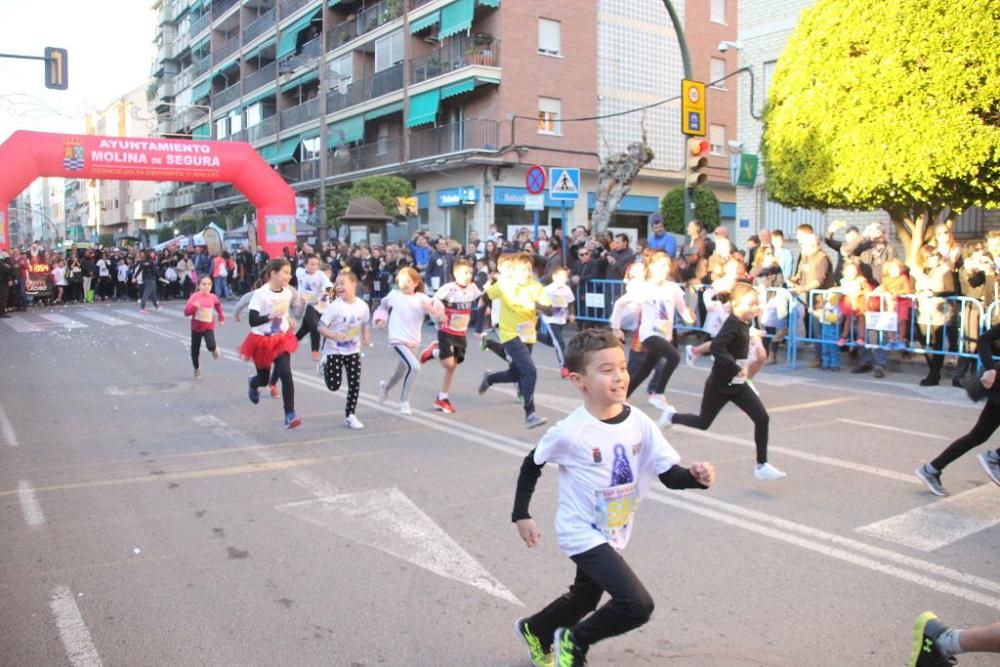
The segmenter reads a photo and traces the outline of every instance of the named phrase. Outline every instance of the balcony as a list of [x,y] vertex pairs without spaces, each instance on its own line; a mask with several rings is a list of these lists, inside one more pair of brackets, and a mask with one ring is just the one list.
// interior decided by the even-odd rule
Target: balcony
[[240,82],[237,82],[220,92],[215,94],[213,98],[213,107],[218,108],[223,107],[239,99],[241,88]]
[[212,15],[215,19],[219,18],[227,12],[232,7],[237,4],[239,0],[215,0],[212,4]]
[[246,93],[248,94],[268,84],[274,83],[277,70],[277,62],[271,62],[248,76],[244,79]]
[[208,29],[212,21],[211,13],[206,13],[201,16],[191,21],[189,33],[192,40]]
[[500,67],[500,44],[498,39],[487,42],[465,37],[453,37],[437,49],[411,61],[411,85],[469,66],[475,65]]
[[320,99],[317,96],[299,105],[280,112],[280,126],[282,130],[290,128],[305,123],[309,121],[318,119],[320,112]]
[[192,67],[192,76],[195,77],[199,76],[210,70],[212,66],[212,57],[210,54],[195,61]]
[[305,161],[301,163],[289,163],[280,166],[279,171],[282,177],[291,183],[296,183],[320,179],[320,163],[319,159],[314,159]]
[[277,131],[279,115],[273,115],[262,119],[260,123],[254,126],[246,128],[246,140],[250,142],[256,142],[275,135]]
[[387,23],[401,16],[403,12],[401,0],[382,0],[382,1],[366,9],[359,11],[356,17],[343,22],[335,26],[332,31],[328,33],[327,49],[332,50]]
[[280,69],[283,71],[291,71],[314,63],[315,59],[319,57],[322,53],[322,37],[317,37],[303,45],[301,52],[287,57],[280,62]]
[[467,119],[461,122],[433,128],[412,131],[410,138],[410,156],[413,160],[469,150],[496,151],[499,146],[499,121],[486,119]]
[[231,133],[224,138],[225,141],[237,142],[244,141],[248,141],[248,129],[244,129],[239,131]]
[[204,184],[195,187],[193,194],[193,204],[199,204],[208,203],[213,200],[213,190],[211,184]]
[[315,1],[316,0],[283,0],[280,4],[281,20],[287,18],[303,7]]
[[212,59],[214,65],[219,65],[229,56],[238,51],[241,43],[240,36],[237,34],[236,36],[230,39],[212,51]]
[[389,166],[401,163],[403,154],[403,145],[401,137],[392,137],[369,144],[351,147],[347,152],[347,157],[341,157],[342,151],[334,152],[328,156],[328,176],[332,177],[346,174]]
[[410,0],[409,5],[410,10],[413,10],[431,1],[432,0]]
[[274,26],[275,22],[275,10],[272,8],[253,21],[243,32],[243,37],[244,43],[249,43],[266,32]]
[[403,87],[403,66],[401,62],[397,65],[377,73],[371,77],[348,84],[346,93],[340,93],[336,83],[331,83],[331,91],[328,96],[328,105],[327,112],[332,113],[380,96],[399,90]]

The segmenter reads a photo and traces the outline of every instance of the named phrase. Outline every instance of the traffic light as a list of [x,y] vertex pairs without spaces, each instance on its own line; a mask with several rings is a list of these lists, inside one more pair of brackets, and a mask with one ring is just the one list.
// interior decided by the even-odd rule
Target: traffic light
[[686,187],[693,189],[697,186],[705,182],[708,178],[708,174],[704,171],[708,164],[709,160],[708,156],[710,148],[709,141],[703,138],[693,137],[688,140],[688,172],[686,178]]
[[45,63],[45,87],[50,89],[61,90],[66,90],[68,87],[68,53],[66,49],[50,47],[46,47],[44,51]]

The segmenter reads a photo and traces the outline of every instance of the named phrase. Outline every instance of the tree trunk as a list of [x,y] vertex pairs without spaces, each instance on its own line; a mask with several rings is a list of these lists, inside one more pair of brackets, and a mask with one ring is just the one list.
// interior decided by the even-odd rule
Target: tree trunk
[[625,152],[609,156],[603,163],[599,171],[595,205],[592,217],[592,233],[597,234],[606,230],[612,215],[620,205],[625,195],[630,191],[632,183],[643,167],[653,160],[654,153],[646,143],[644,134],[642,140],[630,144]]

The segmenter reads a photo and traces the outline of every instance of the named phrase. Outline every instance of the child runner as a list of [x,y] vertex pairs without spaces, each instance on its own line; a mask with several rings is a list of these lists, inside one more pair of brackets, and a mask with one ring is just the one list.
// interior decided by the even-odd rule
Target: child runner
[[320,270],[320,259],[314,255],[310,255],[306,261],[305,270],[298,274],[298,291],[305,305],[305,311],[302,318],[302,322],[296,334],[296,339],[301,340],[308,333],[310,337],[310,346],[313,361],[318,361],[320,357],[320,335],[317,329],[320,318],[328,302],[328,291],[333,285],[326,273]]
[[409,398],[415,378],[421,368],[416,352],[421,342],[421,328],[425,315],[436,313],[433,302],[424,292],[424,284],[416,270],[411,267],[404,267],[398,271],[396,278],[397,289],[392,290],[381,302],[373,317],[375,328],[388,328],[389,343],[399,358],[395,371],[389,380],[379,382],[379,402],[384,403],[390,390],[402,380],[399,409],[402,415],[412,415]]
[[191,295],[187,301],[183,312],[185,316],[192,317],[191,324],[191,357],[194,369],[194,376],[197,380],[202,377],[199,361],[201,343],[204,339],[206,347],[215,359],[219,358],[220,354],[216,344],[214,333],[215,323],[212,310],[217,311],[219,324],[223,325],[225,320],[220,300],[216,295],[211,292],[213,284],[210,276],[203,276],[198,284],[198,290]]
[[523,398],[526,428],[531,429],[545,424],[547,420],[535,413],[533,397],[538,372],[531,357],[531,347],[536,341],[536,324],[539,311],[551,314],[550,302],[541,285],[532,277],[532,257],[522,253],[509,260],[512,265],[511,276],[488,286],[486,296],[491,299],[500,299],[501,306],[498,332],[503,349],[510,362],[509,370],[493,373],[489,369],[485,372],[478,391],[481,396],[495,383],[516,383]]
[[[941,496],[949,495],[941,483],[941,474],[947,466],[976,447],[987,442],[1000,425],[1000,383],[996,383],[997,371],[992,356],[995,341],[1000,338],[1000,325],[992,327],[979,337],[977,349],[984,371],[979,379],[986,391],[986,402],[975,425],[971,431],[956,440],[932,461],[923,465],[916,470],[916,475],[934,495]],[[990,480],[1000,486],[1000,448],[978,454],[977,458]]]
[[257,374],[250,377],[248,395],[251,402],[255,404],[259,402],[259,388],[268,384],[272,363],[282,384],[282,397],[285,416],[284,423],[286,429],[293,429],[301,425],[301,420],[294,411],[294,387],[291,368],[291,355],[298,348],[298,341],[292,331],[295,323],[290,314],[291,308],[298,300],[295,290],[288,285],[291,275],[290,265],[287,260],[281,258],[269,261],[268,268],[270,276],[267,284],[254,291],[250,301],[248,321],[251,330],[239,350],[242,357],[253,361]]
[[[238,301],[234,309],[234,317],[237,322],[241,321],[241,315],[244,310],[248,308],[254,291],[267,284],[269,280],[270,273],[266,266],[262,270],[259,278],[253,285],[251,291],[244,293]],[[277,387],[278,378],[275,368],[272,372],[269,382],[269,391],[272,398],[276,399],[280,398],[280,392]]]
[[370,314],[368,304],[356,297],[357,278],[350,269],[343,269],[338,276],[334,288],[337,299],[326,308],[318,324],[318,333],[324,337],[322,351],[325,356],[323,373],[327,388],[331,391],[337,391],[342,384],[343,369],[347,369],[348,391],[345,412],[345,426],[352,429],[361,429],[365,427],[355,414],[360,388],[361,357],[360,348],[362,343],[367,346],[370,342],[369,318]]
[[425,363],[432,357],[438,357],[444,369],[442,388],[434,402],[435,408],[449,414],[456,412],[449,399],[449,392],[457,366],[465,360],[467,345],[467,333],[474,304],[482,296],[482,291],[472,280],[472,266],[466,259],[457,259],[453,266],[454,281],[447,283],[439,288],[433,297],[435,309],[443,314],[438,333],[438,339],[427,347],[420,356],[421,364]]
[[[625,402],[629,380],[623,346],[608,329],[587,329],[575,335],[567,347],[565,356],[570,380],[583,396],[583,405],[547,431],[535,449],[522,461],[512,516],[519,534],[530,549],[540,543],[539,529],[529,513],[530,501],[544,464],[550,462],[559,466],[559,500],[555,528],[561,550],[576,564],[576,577],[568,592],[531,617],[516,620],[515,630],[527,645],[534,666],[556,665],[563,667],[583,666],[588,649],[599,640],[625,633],[646,623],[653,610],[653,599],[620,554],[630,539],[634,512],[656,476],[668,489],[708,488],[714,479],[714,467],[708,463],[695,463],[688,469],[678,465],[680,457],[649,417]],[[605,591],[611,595],[610,601],[592,614]]]
[[933,612],[928,611],[918,616],[915,624],[913,642],[909,667],[945,667],[958,664],[955,655],[963,653],[1000,653],[1000,621],[987,625],[964,629],[950,629],[939,621]]
[[564,378],[568,377],[569,372],[565,366],[562,330],[565,325],[574,321],[575,316],[568,307],[576,300],[573,291],[567,284],[569,276],[568,268],[560,266],[554,269],[551,275],[552,282],[543,289],[552,304],[552,315],[541,314],[543,329],[538,335],[538,342],[548,345],[554,348],[561,375]]
[[[673,408],[666,408],[660,419],[661,426],[667,427],[671,424],[680,424],[706,431],[727,402],[732,402],[751,418],[755,426],[756,464],[754,475],[758,480],[773,480],[782,478],[787,475],[767,462],[769,416],[758,394],[748,382],[763,363],[763,349],[759,342],[751,347],[751,324],[759,311],[757,291],[749,283],[735,283],[730,293],[731,314],[711,343],[710,352],[714,358],[713,367],[706,381],[699,414],[677,414]],[[756,359],[751,359],[751,349],[757,350]]]

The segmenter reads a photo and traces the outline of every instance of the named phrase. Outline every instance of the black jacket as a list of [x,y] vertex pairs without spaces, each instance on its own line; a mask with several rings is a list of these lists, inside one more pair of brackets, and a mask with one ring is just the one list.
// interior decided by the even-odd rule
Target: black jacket
[[734,386],[730,384],[735,376],[741,371],[742,367],[736,361],[748,359],[750,338],[749,333],[750,325],[734,315],[730,315],[725,321],[715,338],[711,342],[710,353],[714,358],[714,363],[707,382],[719,391],[732,393],[741,390],[739,385]]

